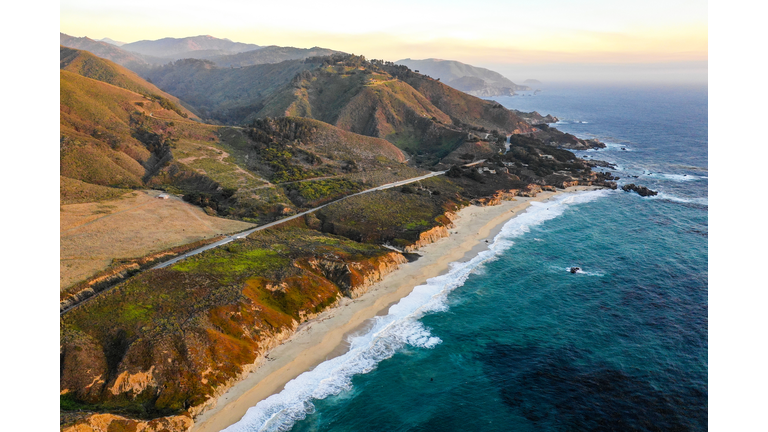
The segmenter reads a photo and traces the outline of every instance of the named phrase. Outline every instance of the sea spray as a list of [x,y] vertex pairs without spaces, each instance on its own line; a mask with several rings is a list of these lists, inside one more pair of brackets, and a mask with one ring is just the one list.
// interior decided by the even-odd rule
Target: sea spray
[[387,315],[372,318],[372,327],[365,333],[351,337],[349,351],[342,355],[324,362],[287,383],[284,390],[263,400],[249,410],[239,422],[227,428],[226,432],[265,431],[289,431],[294,423],[313,413],[315,408],[312,401],[351,390],[353,376],[370,372],[382,361],[389,358],[406,345],[423,348],[432,348],[441,343],[440,339],[432,335],[419,319],[428,313],[447,310],[446,296],[456,288],[462,286],[473,270],[494,259],[513,245],[512,239],[529,232],[532,227],[559,216],[571,205],[589,202],[616,192],[607,190],[597,190],[588,192],[562,194],[546,202],[532,202],[528,209],[505,224],[488,248],[466,262],[454,262],[446,274],[429,279],[425,284],[415,287],[412,292],[390,308]]

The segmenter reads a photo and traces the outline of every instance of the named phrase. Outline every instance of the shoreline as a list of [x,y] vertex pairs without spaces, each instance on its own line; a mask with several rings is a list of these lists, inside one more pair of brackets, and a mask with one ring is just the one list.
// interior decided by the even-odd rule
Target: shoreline
[[345,353],[348,348],[347,337],[364,329],[373,316],[386,314],[391,306],[410,293],[414,287],[423,284],[429,279],[447,273],[450,268],[450,263],[470,259],[486,248],[487,244],[483,240],[491,241],[507,222],[528,208],[531,202],[541,202],[563,193],[601,189],[595,186],[576,186],[555,192],[541,192],[535,197],[515,197],[515,201],[503,201],[500,205],[481,207],[471,205],[460,210],[448,236],[417,250],[422,256],[416,261],[403,264],[395,271],[385,276],[383,280],[371,286],[366,293],[355,299],[343,298],[337,307],[324,311],[315,318],[300,325],[294,334],[284,342],[267,353],[261,363],[248,375],[216,399],[216,405],[196,417],[191,432],[217,432],[239,421],[250,407],[254,406],[260,401],[282,391],[286,383],[308,370],[329,359]]

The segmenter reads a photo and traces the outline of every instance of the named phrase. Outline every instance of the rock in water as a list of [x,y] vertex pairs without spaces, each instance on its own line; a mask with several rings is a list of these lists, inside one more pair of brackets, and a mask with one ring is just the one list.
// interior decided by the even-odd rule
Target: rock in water
[[579,267],[571,267],[570,270],[571,273],[574,274],[581,270]]
[[654,191],[643,186],[632,184],[627,184],[621,188],[626,192],[634,191],[643,197],[654,196],[658,194],[658,192]]

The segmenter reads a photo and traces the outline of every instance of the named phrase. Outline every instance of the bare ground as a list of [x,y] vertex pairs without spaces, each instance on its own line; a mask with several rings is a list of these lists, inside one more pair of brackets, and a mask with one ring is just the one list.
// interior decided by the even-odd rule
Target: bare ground
[[248,223],[209,216],[200,208],[189,204],[174,196],[166,200],[158,199],[159,191],[133,191],[117,199],[94,203],[63,205],[60,211],[60,290],[107,268],[114,258],[134,258],[223,234],[238,232],[254,226]]

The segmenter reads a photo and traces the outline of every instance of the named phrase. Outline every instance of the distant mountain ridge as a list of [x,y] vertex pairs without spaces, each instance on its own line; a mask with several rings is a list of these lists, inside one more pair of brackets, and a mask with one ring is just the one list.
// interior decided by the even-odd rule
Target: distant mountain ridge
[[516,84],[502,75],[494,71],[451,60],[433,59],[415,60],[408,58],[394,62],[408,67],[430,77],[439,79],[446,84],[456,89],[477,97],[487,97],[503,95],[514,95],[516,91],[529,91],[530,87]]
[[233,54],[260,49],[259,45],[234,42],[228,39],[221,39],[206,35],[181,38],[165,38],[157,40],[144,40],[126,44],[122,46],[122,49],[144,55],[175,60],[183,58],[206,58],[221,55]]
[[269,46],[258,49],[229,55],[218,56],[207,58],[221,67],[241,67],[259,64],[279,63],[288,60],[299,60],[312,57],[326,56],[342,52],[334,50],[318,47],[306,49],[291,47]]
[[148,65],[150,63],[144,56],[129,52],[115,45],[102,41],[98,41],[85,37],[75,37],[60,33],[60,45],[65,47],[78,49],[87,51],[99,57],[103,58],[132,69],[138,66]]
[[126,42],[117,41],[109,38],[103,38],[97,41],[104,42],[117,46],[121,46],[126,44]]
[[98,56],[112,61],[143,75],[157,67],[175,61],[188,58],[211,61],[219,67],[242,67],[261,64],[272,64],[290,60],[300,60],[311,57],[331,55],[342,52],[321,47],[305,48],[270,46],[262,46],[231,41],[210,36],[199,36],[183,38],[165,38],[153,41],[145,40],[126,44],[107,38],[96,40],[85,37],[79,38],[60,33],[60,45],[67,47],[88,51]]

